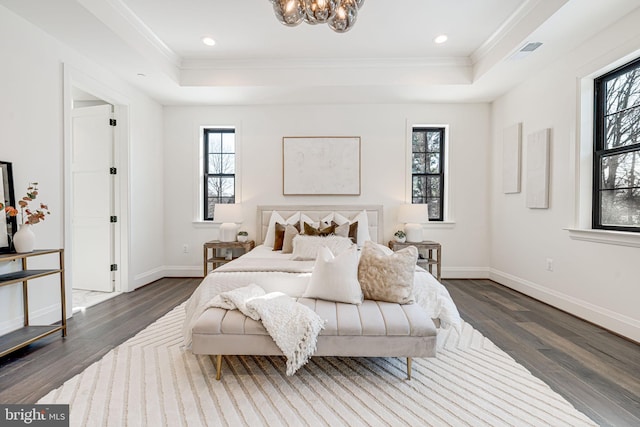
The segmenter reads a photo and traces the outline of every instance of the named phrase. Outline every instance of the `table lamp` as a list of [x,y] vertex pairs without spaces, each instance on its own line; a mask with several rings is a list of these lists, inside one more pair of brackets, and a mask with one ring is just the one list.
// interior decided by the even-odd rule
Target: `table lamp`
[[428,204],[404,204],[399,206],[398,221],[406,224],[404,229],[406,236],[406,241],[412,243],[423,242],[423,224],[429,222],[428,208]]
[[220,235],[219,240],[223,242],[232,242],[236,241],[237,231],[238,227],[237,223],[241,223],[243,221],[241,204],[216,204],[214,208],[214,222],[220,222]]

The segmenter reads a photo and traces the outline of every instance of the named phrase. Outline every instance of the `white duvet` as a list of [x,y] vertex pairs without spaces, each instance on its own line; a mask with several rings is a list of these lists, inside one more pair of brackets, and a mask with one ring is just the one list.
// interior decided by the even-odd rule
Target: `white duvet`
[[[184,345],[191,346],[191,330],[202,313],[211,306],[211,302],[215,296],[223,292],[253,284],[260,286],[266,292],[282,292],[294,298],[302,296],[310,279],[314,261],[293,261],[291,254],[283,254],[261,245],[250,252],[235,260],[228,263],[209,273],[192,295],[186,305],[186,319],[183,327]],[[459,331],[461,322],[458,310],[445,287],[429,273],[420,267],[416,267],[414,279],[414,292],[416,301],[432,319],[439,320],[440,326],[444,328],[452,327]]]

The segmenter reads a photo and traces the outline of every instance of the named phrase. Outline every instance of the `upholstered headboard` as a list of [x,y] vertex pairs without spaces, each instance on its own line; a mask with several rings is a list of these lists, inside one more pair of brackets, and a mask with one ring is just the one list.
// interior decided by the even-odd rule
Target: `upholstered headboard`
[[300,212],[310,217],[312,220],[317,221],[325,217],[332,212],[338,213],[350,219],[362,211],[366,211],[371,238],[376,240],[380,244],[383,240],[383,205],[259,205],[257,208],[257,244],[261,244],[265,239],[272,212],[276,210],[283,218],[287,218],[299,211]]

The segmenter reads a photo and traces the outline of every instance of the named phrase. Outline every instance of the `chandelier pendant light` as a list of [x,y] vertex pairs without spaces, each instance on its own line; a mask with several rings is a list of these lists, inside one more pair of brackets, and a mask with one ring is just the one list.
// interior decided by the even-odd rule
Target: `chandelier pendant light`
[[332,30],[339,33],[343,33],[348,31],[352,28],[356,21],[359,9],[363,6],[364,0],[269,0],[272,4],[277,19],[283,24],[287,26],[297,26],[303,21],[313,25],[327,23]]

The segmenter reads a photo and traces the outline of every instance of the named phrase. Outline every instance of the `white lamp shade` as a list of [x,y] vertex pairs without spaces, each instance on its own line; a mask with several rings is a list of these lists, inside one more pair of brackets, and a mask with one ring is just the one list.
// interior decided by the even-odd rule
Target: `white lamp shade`
[[225,242],[231,242],[236,241],[236,235],[238,226],[235,224],[243,221],[242,208],[240,204],[216,204],[214,211],[214,222],[218,222],[222,223],[220,227],[220,236],[219,240]]
[[428,206],[427,204],[404,204],[400,205],[398,215],[398,221],[401,223],[405,223],[420,224],[429,222]]
[[406,241],[412,243],[423,242],[423,228],[422,224],[428,222],[428,204],[404,204],[399,207],[398,219],[400,223],[405,223],[405,227]]
[[214,222],[227,223],[240,223],[243,221],[242,208],[241,204],[216,204],[214,210]]

